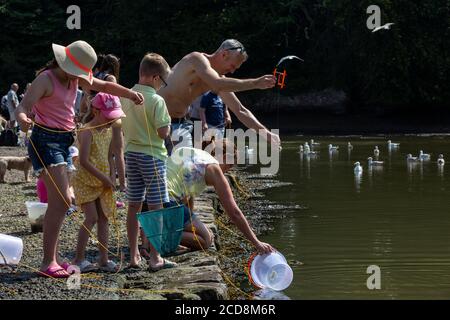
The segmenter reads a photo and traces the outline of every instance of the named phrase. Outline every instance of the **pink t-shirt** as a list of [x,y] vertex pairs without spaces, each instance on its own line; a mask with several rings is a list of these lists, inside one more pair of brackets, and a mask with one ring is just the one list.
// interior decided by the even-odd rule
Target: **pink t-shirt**
[[53,86],[53,92],[51,96],[41,98],[33,108],[36,123],[43,125],[47,127],[69,131],[75,129],[75,123],[74,118],[75,114],[74,107],[78,85],[78,79],[70,81],[69,88],[63,86],[55,76],[51,69],[43,72],[43,74],[47,75],[51,81]]

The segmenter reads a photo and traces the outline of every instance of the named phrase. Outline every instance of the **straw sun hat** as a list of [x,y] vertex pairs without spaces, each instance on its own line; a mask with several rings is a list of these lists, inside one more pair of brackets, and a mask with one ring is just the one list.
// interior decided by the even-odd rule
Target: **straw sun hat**
[[74,76],[84,79],[92,85],[93,79],[92,69],[97,61],[97,56],[94,50],[87,42],[79,40],[72,43],[66,47],[52,43],[52,46],[55,58],[60,68],[65,72]]

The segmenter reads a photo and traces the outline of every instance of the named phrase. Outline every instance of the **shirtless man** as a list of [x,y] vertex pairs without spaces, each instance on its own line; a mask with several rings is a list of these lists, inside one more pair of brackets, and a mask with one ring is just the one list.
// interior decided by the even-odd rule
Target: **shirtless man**
[[182,58],[172,69],[172,71],[167,80],[167,86],[160,89],[158,93],[165,99],[169,113],[172,118],[183,118],[186,114],[191,103],[199,96],[205,92],[210,90],[218,92],[223,101],[244,125],[255,130],[263,129],[264,134],[264,138],[278,145],[281,143],[278,135],[272,133],[263,126],[248,109],[244,107],[233,92],[236,92],[255,89],[269,89],[275,86],[276,81],[273,75],[265,75],[261,77],[253,79],[242,79],[230,78],[223,76],[235,71],[245,62],[248,57],[244,47],[239,41],[233,39],[229,39],[224,41],[218,49],[212,54],[193,52]]

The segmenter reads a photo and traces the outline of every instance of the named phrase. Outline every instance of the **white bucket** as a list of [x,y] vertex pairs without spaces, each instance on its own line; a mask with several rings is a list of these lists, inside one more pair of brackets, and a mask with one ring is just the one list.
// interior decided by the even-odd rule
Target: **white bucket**
[[284,256],[279,252],[275,252],[268,254],[258,255],[251,261],[250,272],[252,282],[258,287],[263,289],[268,288],[277,291],[282,291],[289,287],[293,279],[293,272]]
[[[0,265],[8,264],[9,265],[17,265],[21,259],[23,248],[23,243],[22,239],[4,234],[0,234]],[[4,262],[6,258],[6,263]]]
[[26,201],[25,203],[27,208],[29,220],[30,220],[32,232],[38,232],[42,231],[43,221],[48,205],[47,203],[35,202],[30,201]]

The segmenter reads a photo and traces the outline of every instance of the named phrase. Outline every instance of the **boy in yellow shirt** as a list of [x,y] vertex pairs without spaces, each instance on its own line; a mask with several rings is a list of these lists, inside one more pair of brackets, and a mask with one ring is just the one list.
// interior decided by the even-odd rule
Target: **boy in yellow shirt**
[[[155,92],[166,85],[165,81],[170,71],[170,67],[162,56],[154,53],[147,53],[141,61],[139,72],[139,82],[132,89],[141,93],[145,98],[144,107],[136,106],[132,100],[122,99],[121,104],[126,116],[122,124],[125,140],[125,153],[127,180],[127,198],[129,202],[127,220],[127,232],[130,250],[130,267],[138,267],[141,258],[138,248],[138,242],[139,226],[136,215],[141,209],[143,201],[147,202],[149,210],[155,210],[162,209],[164,203],[169,201],[166,183],[166,169],[167,151],[163,140],[169,136],[171,120],[164,99]],[[151,270],[156,271],[161,269],[174,267],[176,264],[162,258],[150,243],[150,253],[149,266]]]

